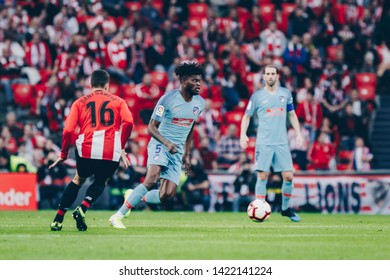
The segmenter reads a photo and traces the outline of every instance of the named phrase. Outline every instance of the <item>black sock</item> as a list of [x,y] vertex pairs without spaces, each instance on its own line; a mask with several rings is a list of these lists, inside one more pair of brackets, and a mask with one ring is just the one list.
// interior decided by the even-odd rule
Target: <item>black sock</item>
[[89,209],[96,200],[100,197],[104,190],[105,186],[105,181],[99,180],[100,181],[95,180],[94,182],[87,190],[85,199],[83,201],[80,206],[84,213]]
[[76,199],[79,191],[81,187],[77,185],[71,181],[66,188],[62,196],[61,201],[59,205],[57,214],[55,218],[54,217],[54,221],[57,221],[61,223],[63,222],[64,216],[66,212]]

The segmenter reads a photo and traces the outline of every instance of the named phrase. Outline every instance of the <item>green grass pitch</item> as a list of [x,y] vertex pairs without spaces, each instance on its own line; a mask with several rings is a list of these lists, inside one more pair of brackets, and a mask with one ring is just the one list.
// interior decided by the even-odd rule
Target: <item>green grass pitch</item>
[[79,259],[100,260],[255,260],[390,260],[390,225],[388,216],[301,214],[302,222],[294,223],[274,212],[268,221],[261,223],[251,222],[245,213],[211,213],[135,211],[124,222],[128,229],[118,230],[108,226],[108,218],[114,212],[90,210],[87,215],[88,232],[78,232],[70,211],[66,216],[61,232],[51,232],[49,226],[55,214],[54,211],[20,212],[0,211],[0,259],[17,260],[75,260]]

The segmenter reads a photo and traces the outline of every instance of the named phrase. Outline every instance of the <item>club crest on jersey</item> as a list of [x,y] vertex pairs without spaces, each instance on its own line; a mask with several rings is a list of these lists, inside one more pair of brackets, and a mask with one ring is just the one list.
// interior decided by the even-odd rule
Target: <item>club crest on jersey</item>
[[285,97],[283,96],[279,96],[279,98],[280,102],[284,103],[285,101]]
[[199,112],[199,108],[198,107],[194,107],[193,110],[194,115],[197,115]]
[[164,110],[164,106],[160,105],[156,108],[156,112],[155,113],[156,115],[161,117],[163,115],[165,108]]

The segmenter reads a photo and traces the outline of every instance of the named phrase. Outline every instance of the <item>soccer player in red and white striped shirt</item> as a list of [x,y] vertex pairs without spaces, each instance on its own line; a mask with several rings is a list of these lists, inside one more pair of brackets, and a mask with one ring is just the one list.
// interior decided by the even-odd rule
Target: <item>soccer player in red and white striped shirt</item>
[[55,218],[51,226],[51,231],[58,231],[62,229],[62,223],[66,212],[76,199],[79,190],[88,177],[94,175],[94,181],[87,191],[85,198],[72,214],[75,220],[78,230],[84,231],[88,228],[85,222],[85,213],[90,206],[99,198],[103,191],[107,180],[112,177],[118,167],[121,157],[124,162],[126,168],[131,164],[124,151],[124,146],[131,134],[133,126],[133,117],[127,105],[124,100],[108,92],[109,82],[109,74],[104,70],[99,69],[94,71],[91,76],[91,85],[92,89],[89,94],[79,98],[73,103],[68,117],[66,120],[62,138],[62,147],[60,156],[49,168],[50,170],[67,159],[72,137],[77,126],[80,130],[76,143],[76,152],[77,172],[71,183],[66,188],[62,198]]

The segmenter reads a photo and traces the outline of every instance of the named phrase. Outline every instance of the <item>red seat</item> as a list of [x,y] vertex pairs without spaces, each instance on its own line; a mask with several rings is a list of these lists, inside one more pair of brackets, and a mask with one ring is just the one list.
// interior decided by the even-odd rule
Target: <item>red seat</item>
[[335,62],[337,57],[337,53],[343,49],[342,45],[331,45],[333,46],[328,46],[327,49],[327,57],[333,62]]
[[376,87],[377,79],[377,77],[375,73],[359,73],[355,75],[355,79],[356,87],[359,88],[362,86],[364,86],[368,85]]
[[198,31],[202,30],[202,22],[203,18],[197,17],[189,17],[188,20],[188,26],[190,30],[194,30]]
[[42,98],[45,94],[47,90],[47,86],[44,84],[38,84],[33,86],[33,96],[36,98]]
[[204,3],[190,3],[188,4],[187,4],[189,15],[189,17],[199,17],[206,18],[208,15],[208,5]]
[[288,15],[290,15],[295,9],[297,5],[293,3],[283,3],[282,6],[282,13]]
[[153,0],[152,2],[152,6],[159,12],[160,16],[163,16],[164,15],[163,10],[163,1],[159,0]]
[[259,4],[260,9],[259,10],[260,17],[261,17],[263,21],[266,25],[270,22],[274,20],[274,11],[275,5],[271,3],[261,3],[263,4]]
[[243,114],[241,111],[227,111],[225,115],[225,119],[227,124],[235,124],[238,128],[241,124],[241,121]]
[[360,99],[363,100],[375,100],[375,95],[376,95],[375,91],[375,87],[371,85],[363,85],[358,88],[359,94]]
[[33,97],[33,89],[31,85],[27,84],[14,84],[10,86],[13,92],[14,100],[15,103],[23,108],[26,108],[30,106],[32,97]]
[[141,3],[137,2],[125,2],[124,4],[127,9],[131,12],[134,13],[134,12],[138,12],[141,8]]
[[132,97],[136,96],[135,89],[134,91],[135,85],[133,84],[124,84],[126,85],[122,85],[122,90],[124,99],[126,97]]
[[150,73],[152,78],[152,82],[156,84],[159,88],[165,91],[165,89],[168,83],[168,75],[166,72],[160,71],[153,71]]
[[236,107],[235,110],[238,111],[242,112],[243,114],[246,110],[247,106],[249,102],[249,100],[247,99],[241,99],[239,103]]

